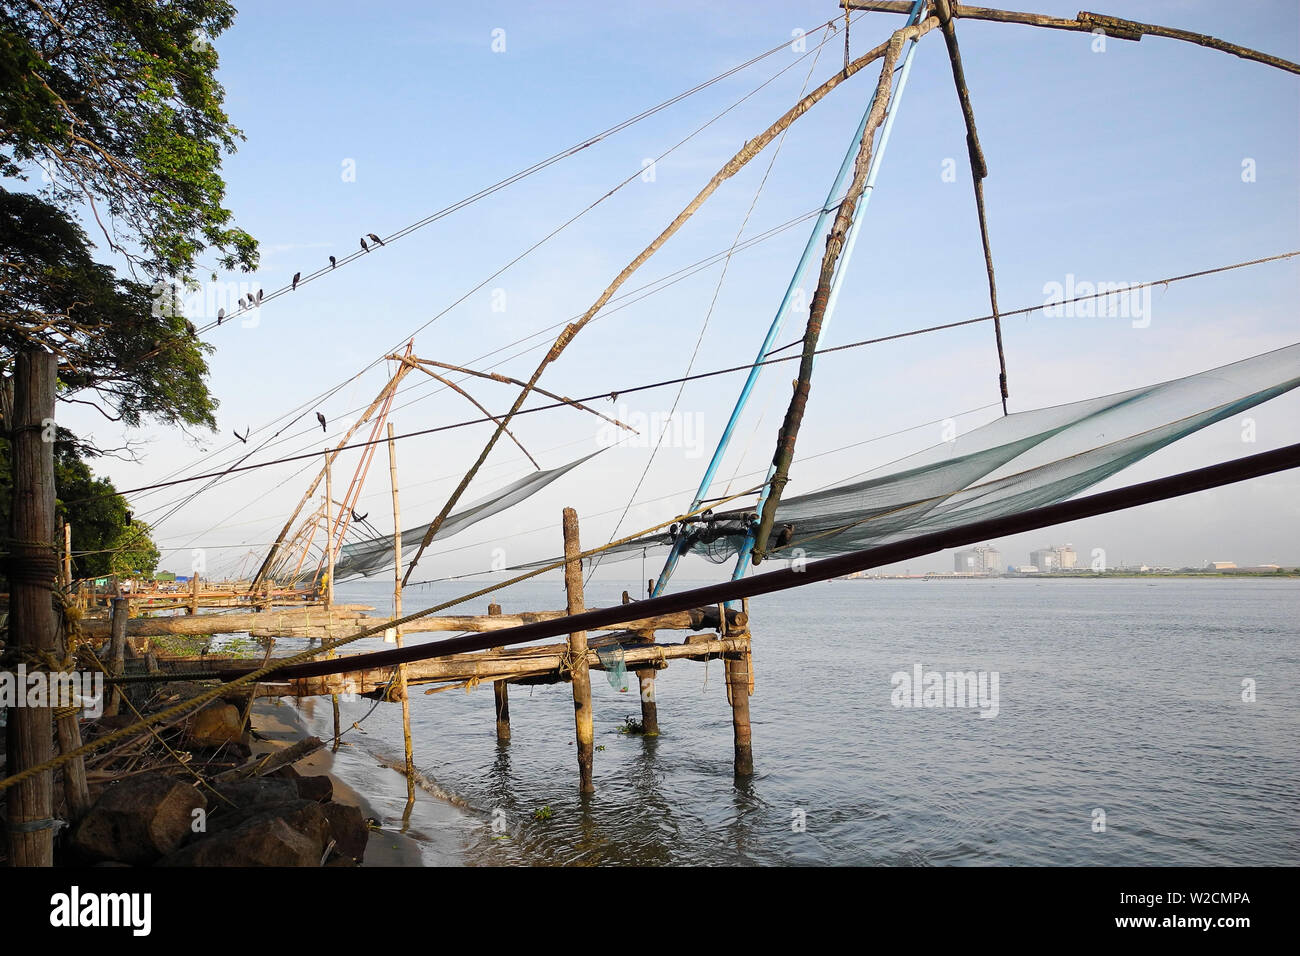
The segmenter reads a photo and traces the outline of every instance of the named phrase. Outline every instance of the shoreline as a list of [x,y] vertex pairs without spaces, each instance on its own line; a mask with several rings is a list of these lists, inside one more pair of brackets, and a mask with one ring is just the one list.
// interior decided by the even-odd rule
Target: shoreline
[[344,738],[344,745],[335,753],[330,746],[329,714],[316,714],[317,699],[263,698],[254,705],[250,720],[259,738],[254,741],[254,755],[282,749],[314,734],[327,745],[294,765],[302,772],[329,776],[334,786],[334,801],[358,806],[366,817],[379,821],[380,828],[371,830],[362,867],[451,867],[464,865],[460,833],[479,825],[469,814],[421,786],[417,777],[416,795],[407,820],[406,777],[381,756],[369,752]]

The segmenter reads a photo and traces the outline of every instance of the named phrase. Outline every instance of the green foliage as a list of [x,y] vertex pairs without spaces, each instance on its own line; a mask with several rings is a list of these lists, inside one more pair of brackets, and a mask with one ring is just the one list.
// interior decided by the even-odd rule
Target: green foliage
[[540,822],[544,822],[549,820],[554,816],[554,812],[550,806],[546,805],[533,811],[533,820]]
[[89,202],[97,219],[103,210],[113,217],[112,247],[155,276],[184,276],[207,247],[217,250],[222,268],[254,268],[257,258],[255,240],[232,223],[232,215],[223,205],[225,185],[219,174],[222,153],[232,153],[243,134],[231,124],[223,109],[224,90],[216,81],[217,55],[210,41],[230,27],[237,10],[224,0],[79,0],[74,4],[6,3],[0,7],[0,175],[21,178],[40,165],[54,181],[46,192],[64,209]]
[[[150,536],[148,524],[132,518],[124,498],[118,496],[110,480],[95,477],[82,455],[84,451],[66,430],[59,428],[55,448],[56,515],[58,519],[72,523],[73,577],[80,578],[117,575],[152,574],[160,559],[159,551]],[[0,527],[9,527],[12,502],[11,447],[7,439],[0,437]]]
[[623,723],[618,729],[620,734],[633,735],[641,735],[645,733],[644,726],[640,720],[632,716],[625,716]]
[[90,387],[83,400],[99,397],[125,425],[137,428],[145,417],[162,423],[215,427],[215,401],[208,392],[206,356],[213,348],[197,339],[185,317],[158,307],[151,287],[115,278],[112,269],[93,260],[85,233],[64,213],[34,196],[0,190],[0,360],[8,361],[13,352],[36,343],[60,354],[60,385],[65,388]]

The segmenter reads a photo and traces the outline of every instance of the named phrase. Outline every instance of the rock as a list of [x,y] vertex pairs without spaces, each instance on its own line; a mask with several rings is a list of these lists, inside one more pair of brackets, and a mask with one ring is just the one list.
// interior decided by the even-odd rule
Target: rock
[[139,865],[149,863],[176,850],[191,833],[195,809],[206,809],[208,803],[202,793],[180,778],[159,774],[147,774],[124,780],[107,788],[75,828],[71,842],[72,851],[87,861],[110,860]]
[[156,865],[168,867],[270,866],[283,867],[315,867],[320,865],[326,841],[312,834],[294,829],[284,818],[270,814],[263,814],[247,821],[234,829],[211,835],[161,859]]
[[336,841],[335,852],[340,856],[360,862],[363,858],[369,837],[369,829],[360,808],[331,802],[319,805],[328,819],[332,838]]
[[295,781],[298,793],[301,798],[321,803],[325,803],[331,800],[333,796],[333,784],[331,778],[326,775],[318,775],[314,776],[301,776]]
[[200,709],[190,720],[187,728],[186,737],[188,745],[199,747],[213,747],[240,741],[243,735],[242,724],[242,716],[238,708],[233,705],[215,701]]
[[[300,795],[295,781],[270,777],[253,778],[216,784],[217,791],[239,809],[243,810],[290,803],[298,800]],[[233,809],[224,801],[216,799],[213,806],[214,812],[223,812]]]

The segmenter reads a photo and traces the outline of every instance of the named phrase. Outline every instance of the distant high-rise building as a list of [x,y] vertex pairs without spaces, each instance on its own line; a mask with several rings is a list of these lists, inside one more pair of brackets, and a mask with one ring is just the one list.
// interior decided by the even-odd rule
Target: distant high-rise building
[[957,552],[954,556],[954,570],[959,573],[994,574],[1001,574],[1003,570],[1002,558],[998,550],[990,546],[977,546],[974,548]]
[[1048,548],[1036,550],[1030,553],[1030,563],[1040,572],[1047,572],[1059,570],[1059,555],[1055,549]]
[[1052,546],[1030,552],[1030,563],[1036,567],[1038,571],[1043,572],[1072,569],[1077,566],[1077,556],[1071,544],[1067,544],[1060,546]]

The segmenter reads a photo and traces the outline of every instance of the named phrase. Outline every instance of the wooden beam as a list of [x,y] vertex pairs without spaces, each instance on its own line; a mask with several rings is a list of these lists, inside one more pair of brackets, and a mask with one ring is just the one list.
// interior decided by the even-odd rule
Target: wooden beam
[[[954,18],[1017,24],[1077,32],[1103,31],[1110,38],[1137,41],[1146,35],[1178,40],[1191,43],[1300,75],[1300,64],[1211,36],[1155,24],[1150,24],[1082,10],[1075,19],[1069,19],[1015,11],[953,4]],[[912,3],[901,0],[842,0],[853,10],[910,14]]]

